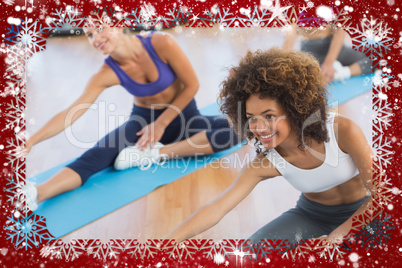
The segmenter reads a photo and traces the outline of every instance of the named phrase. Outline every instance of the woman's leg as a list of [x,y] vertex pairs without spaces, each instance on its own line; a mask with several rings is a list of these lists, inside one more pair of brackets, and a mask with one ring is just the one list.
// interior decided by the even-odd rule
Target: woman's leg
[[73,170],[69,168],[63,168],[63,169],[46,182],[38,186],[37,187],[37,202],[39,203],[45,200],[58,195],[65,192],[70,191],[82,185],[82,181],[79,174]]
[[357,63],[353,63],[352,65],[348,66],[350,70],[351,74],[351,76],[355,76],[363,74],[363,72],[361,66]]
[[127,122],[107,135],[92,148],[88,150],[81,156],[58,173],[42,184],[36,187],[37,193],[36,199],[38,203],[65,192],[70,191],[80,186],[87,181],[90,176],[108,167],[113,165],[115,159],[120,151],[126,146],[134,144],[138,137],[134,134],[147,124],[147,122],[144,118],[140,117],[132,116]]
[[328,235],[340,225],[350,218],[357,209],[367,200],[368,196],[352,203],[328,206],[309,200],[302,194],[299,199],[295,208],[289,210],[263,227],[254,234],[250,238],[253,243],[257,243],[262,239],[288,239],[291,244],[294,244],[301,240],[321,237],[324,235]]
[[364,74],[368,74],[372,72],[372,62],[364,53],[357,51],[356,51],[350,47],[343,46],[343,47],[340,52],[337,59],[343,66],[348,66],[350,70],[351,76],[359,75]]
[[302,40],[301,45],[301,51],[308,53],[315,57],[319,63],[321,65],[324,61],[329,49],[331,43],[332,37],[330,36],[328,37],[315,39],[307,40]]
[[208,139],[205,131],[202,131],[184,140],[174,143],[166,145],[160,149],[159,153],[168,155],[169,158],[192,156],[201,154],[203,155],[210,154],[214,152],[212,147]]
[[279,239],[288,240],[291,245],[297,243],[301,240],[315,238],[325,235],[328,235],[331,231],[331,230],[313,220],[303,213],[303,211],[297,208],[294,208],[284,213],[280,216],[267,224],[251,236],[250,239],[253,244],[258,243],[263,239]]
[[239,143],[241,140],[239,136],[235,134],[233,128],[231,128],[227,119],[221,116],[206,116],[199,114],[191,119],[186,126],[184,140],[166,145],[160,149],[160,154],[167,154],[170,158],[209,154],[227,149]]

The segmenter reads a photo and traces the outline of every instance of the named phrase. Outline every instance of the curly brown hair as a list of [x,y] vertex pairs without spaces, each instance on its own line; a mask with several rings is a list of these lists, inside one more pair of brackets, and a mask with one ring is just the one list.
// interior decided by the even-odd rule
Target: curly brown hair
[[[315,58],[309,54],[293,50],[285,50],[273,48],[266,51],[248,52],[240,61],[239,65],[231,70],[228,78],[222,82],[219,100],[221,105],[220,109],[228,118],[236,131],[246,140],[250,140],[255,137],[248,128],[245,105],[247,99],[252,95],[257,94],[261,98],[270,98],[276,100],[284,109],[292,129],[297,135],[300,149],[304,150],[304,144],[310,144],[312,138],[320,143],[328,140],[328,133],[325,126],[327,119],[327,98],[326,80],[320,70],[319,64]],[[261,143],[257,140],[256,145]],[[257,148],[257,152],[262,151]]]

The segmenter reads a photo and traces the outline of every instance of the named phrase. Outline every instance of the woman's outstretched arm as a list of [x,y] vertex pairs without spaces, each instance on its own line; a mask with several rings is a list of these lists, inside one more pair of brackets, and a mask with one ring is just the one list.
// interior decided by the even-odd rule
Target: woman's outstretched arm
[[27,153],[31,150],[32,146],[38,143],[54,136],[61,132],[74,123],[78,118],[84,114],[86,110],[90,107],[101,93],[105,89],[113,84],[110,79],[111,77],[110,70],[106,70],[108,69],[104,67],[90,79],[83,93],[75,102],[65,109],[57,114],[52,118],[38,131],[30,137],[27,141],[25,145],[25,153]]
[[243,168],[240,174],[230,186],[214,200],[200,208],[183,222],[163,238],[168,239],[174,239],[178,242],[188,239],[214,226],[229,212],[247,196],[258,183],[262,180],[279,175],[279,174],[269,161],[261,155],[253,161],[249,162],[247,166]]

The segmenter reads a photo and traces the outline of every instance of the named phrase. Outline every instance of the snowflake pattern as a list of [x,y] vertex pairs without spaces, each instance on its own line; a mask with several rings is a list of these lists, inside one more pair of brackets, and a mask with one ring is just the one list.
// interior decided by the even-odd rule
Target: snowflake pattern
[[155,26],[159,21],[159,19],[157,18],[149,18],[142,16],[141,9],[139,8],[137,8],[133,11],[132,9],[131,13],[128,14],[125,19],[127,24],[134,28],[138,28],[141,27],[145,29],[148,29]]
[[8,79],[7,84],[6,90],[7,94],[11,94],[16,97],[18,93],[24,89],[26,77],[26,66],[30,57],[33,55],[32,51],[26,46],[23,43],[19,42],[13,45],[9,45],[6,50],[7,54],[6,63],[7,64],[6,77]]
[[125,21],[126,19],[126,23],[132,27],[137,28],[151,29],[150,28],[160,29],[163,27],[172,27],[177,26],[186,22],[189,21],[191,16],[194,15],[190,9],[183,7],[175,7],[172,9],[168,9],[168,12],[166,13],[166,17],[157,16],[157,13],[150,15],[149,16],[149,12],[145,12],[143,8],[137,8],[126,16]]
[[[0,96],[5,97],[10,95],[16,98],[18,103],[21,95],[23,98],[25,94],[25,80],[23,79],[19,79],[19,77],[21,77],[25,71],[25,69],[18,69],[18,68],[11,71],[8,75],[7,73],[6,78],[8,78],[8,81],[6,82],[6,86]],[[14,104],[8,104],[9,108]],[[18,121],[22,121],[20,120],[16,119],[14,120]]]
[[326,19],[316,16],[315,10],[305,10],[308,8],[302,8],[300,14],[298,18],[297,23],[300,27],[304,27],[308,30],[310,34],[313,34],[319,30],[322,30],[327,24],[332,24],[339,28],[344,28],[350,25],[350,18],[347,13],[347,12],[342,9],[340,10],[337,8],[331,7],[331,11],[332,15],[330,19],[326,17]]
[[149,21],[150,20],[157,15],[155,7],[151,4],[143,3],[145,4],[140,7],[140,15],[145,21]]
[[15,179],[11,176],[10,178],[7,178],[7,182],[6,187],[9,187],[4,190],[6,193],[7,201],[13,206],[17,208],[21,207],[23,203],[22,200],[24,200],[24,197],[21,191],[21,189],[23,185],[22,181],[17,180],[19,179],[13,180]]
[[44,16],[48,13],[48,9],[45,7],[41,7],[40,10],[40,14],[44,19]]
[[372,78],[372,82],[375,87],[376,87],[375,92],[378,94],[386,94],[389,89],[391,89],[391,80],[393,77],[389,75],[383,73],[378,70],[375,73],[374,77]]
[[379,60],[385,57],[384,55],[391,49],[391,45],[392,38],[390,37],[391,33],[391,30],[386,23],[381,20],[372,18],[370,19],[365,18],[361,20],[360,26],[354,27],[350,26],[346,28],[352,38],[353,44],[353,48],[366,54],[369,58],[375,62],[374,69],[378,66]]
[[127,252],[131,257],[135,257],[136,259],[153,258],[160,250],[162,245],[162,241],[158,240],[149,240],[144,243],[141,243],[136,240],[131,240],[127,245],[125,249]]
[[315,253],[318,258],[327,260],[331,261],[342,258],[346,252],[344,248],[342,248],[339,244],[335,243],[331,243],[324,237],[320,238],[313,239],[300,241],[298,244],[294,244],[287,248],[283,253],[283,258],[290,258],[294,261],[301,258],[307,259],[311,262],[313,262],[317,259],[310,253]]
[[185,241],[180,243],[176,243],[172,241],[168,241],[168,243],[164,245],[164,247],[169,258],[177,259],[183,259],[192,258],[193,255],[199,250],[199,246],[197,245],[201,242],[198,240],[187,240]]
[[194,16],[194,14],[190,8],[184,7],[175,7],[172,9],[168,9],[168,10],[165,17],[159,17],[160,21],[162,21],[164,26],[167,27],[172,27],[177,26],[181,24],[183,24],[189,21],[191,16],[192,17]]
[[281,250],[283,250],[279,253],[282,254],[282,258],[286,258],[287,259],[292,258],[292,260],[294,260],[298,258],[303,258],[308,254],[309,254],[312,248],[310,247],[309,243],[306,242],[309,240],[301,240],[296,243],[290,243],[286,240],[285,239],[285,243],[281,245]]
[[26,211],[24,216],[17,210],[9,216],[5,227],[7,238],[10,241],[15,244],[14,248],[23,248],[26,250],[34,246],[38,248],[42,242],[49,242],[55,238],[47,231],[46,224],[46,219],[42,216],[37,215],[31,211],[29,215]]
[[274,5],[272,4],[265,7],[263,8],[267,8],[272,14],[271,13],[271,17],[268,23],[269,25],[275,19],[279,19],[279,21],[286,21],[286,19],[283,13],[287,11],[287,10],[291,8],[291,6],[281,7],[280,4],[279,0],[275,0],[275,4]]
[[341,246],[341,245],[334,243],[330,243],[325,239],[327,238],[320,238],[318,239],[314,239],[317,241],[314,246],[313,249],[318,251],[317,254],[320,258],[323,258],[327,260],[332,261],[336,259],[340,259],[344,257],[344,254],[346,254],[346,251]]
[[32,55],[37,52],[42,51],[45,49],[47,35],[44,35],[40,30],[40,24],[36,21],[32,23],[29,23],[27,18],[24,20],[22,20],[21,24],[16,26],[12,25],[8,30],[5,39],[8,45],[18,45],[29,50],[29,55]]
[[371,210],[375,210],[375,208],[381,208],[385,205],[389,204],[391,200],[392,190],[393,192],[392,186],[390,182],[390,180],[382,171],[382,170],[376,162],[374,162],[374,166],[373,168],[374,172],[372,183],[372,196],[373,202]]
[[268,23],[270,19],[270,14],[271,14],[268,10],[264,9],[259,9],[259,7],[255,6],[253,11],[252,14],[250,9],[243,13],[243,17],[238,17],[236,21],[234,22],[236,23],[241,27],[259,26],[263,27],[268,24]]
[[373,117],[374,126],[373,133],[375,137],[379,134],[383,133],[391,124],[393,114],[392,112],[391,103],[388,102],[387,99],[381,98],[378,97],[380,96],[384,96],[384,94],[380,92],[378,94],[376,88],[374,88],[373,94],[373,98],[374,100],[372,105],[372,109],[374,112],[374,119]]
[[62,28],[67,29],[71,29],[72,33],[77,33],[78,30],[74,32],[74,28],[82,27],[85,21],[85,17],[83,17],[81,11],[80,13],[78,9],[71,7],[64,9],[56,9],[55,12],[51,13],[51,16],[47,17],[45,21],[47,25],[46,27],[41,26],[40,30],[43,34],[48,35],[54,31],[56,32]]
[[386,212],[381,211],[373,217],[373,211],[364,214],[360,219],[355,221],[355,229],[359,231],[355,236],[356,242],[360,242],[360,247],[370,247],[370,249],[381,247],[390,239],[390,235],[392,234],[391,230],[395,229],[390,220],[391,216],[388,216]]
[[18,179],[25,175],[24,169],[20,169],[24,164],[25,163],[20,163],[24,161],[23,154],[23,150],[25,141],[20,135],[16,135],[15,138],[11,138],[7,140],[7,144],[6,148],[10,149],[7,152],[8,165],[16,172],[23,172],[15,177],[18,178]]
[[84,19],[86,25],[90,27],[94,27],[96,28],[104,26],[102,25],[107,25],[110,27],[120,27],[124,26],[125,21],[120,12],[117,12],[116,9],[110,8],[104,7],[106,8],[102,8],[94,9],[87,18]]
[[348,28],[351,24],[351,19],[347,12],[343,9],[339,10],[338,8],[332,8],[332,12],[334,13],[334,18],[335,16],[333,23],[336,27],[341,28]]
[[[8,45],[7,52],[8,57],[6,74],[7,84],[6,91],[17,100],[8,104],[6,119],[8,128],[20,128],[18,133],[25,128],[24,115],[25,84],[27,72],[25,68],[28,59],[35,53],[45,49],[47,36],[53,31],[64,26],[73,28],[82,27],[86,19],[94,21],[98,25],[105,22],[113,26],[130,25],[134,27],[142,26],[149,27],[169,27],[188,22],[188,27],[211,27],[218,22],[223,27],[248,27],[252,26],[273,27],[284,26],[295,22],[306,25],[320,25],[328,23],[310,15],[308,11],[313,3],[308,1],[307,6],[300,9],[289,7],[277,14],[257,7],[251,13],[251,8],[240,16],[233,16],[229,9],[216,6],[205,10],[203,14],[193,14],[189,8],[183,7],[169,9],[165,16],[158,15],[152,7],[146,4],[122,18],[121,13],[111,8],[101,9],[94,9],[90,16],[85,17],[76,9],[69,7],[57,10],[46,18],[46,27],[36,22],[32,23],[25,19],[19,26],[11,25],[4,39]],[[51,234],[47,232],[45,219],[25,209],[20,212],[20,205],[24,202],[20,189],[25,179],[24,159],[19,157],[24,140],[23,135],[17,135],[7,142],[10,153],[9,162],[15,172],[15,176],[9,176],[6,190],[8,202],[16,208],[6,222],[7,238],[18,247],[26,249],[39,246],[43,242],[49,242],[41,248],[41,256],[45,257],[52,256],[59,259],[73,260],[84,254],[90,254],[95,258],[104,260],[117,258],[118,254],[125,252],[138,259],[152,258],[160,252],[163,241],[151,240],[141,244],[136,240],[111,240],[105,243],[98,240],[75,239],[69,243],[54,239]],[[215,243],[211,240],[190,240],[176,245],[168,244],[164,251],[172,258],[191,258],[196,251],[200,250],[205,257],[218,261],[231,256],[246,258],[264,258],[273,253],[281,254],[283,258],[308,258],[312,263],[316,260],[307,254],[318,250],[318,257],[332,260],[343,256],[348,247],[346,243],[341,246],[327,244],[324,239],[316,239],[293,245],[281,240],[267,240],[257,244],[252,244],[246,240],[223,240]],[[360,26],[352,27],[345,12],[333,9],[335,16],[334,23],[339,27],[343,27],[351,33],[353,43],[355,48],[369,55],[371,59],[382,59],[390,48],[390,30],[386,24],[375,19],[363,19]],[[379,170],[388,165],[392,157],[390,142],[383,135],[383,130],[390,126],[392,110],[386,99],[380,98],[380,93],[385,94],[390,88],[390,80],[381,79],[375,90],[373,108],[376,112],[374,142],[379,160]],[[355,219],[354,226],[355,236],[346,240],[349,244],[361,240],[361,246],[373,248],[383,246],[390,238],[390,230],[394,228],[389,215],[381,213],[372,218],[373,213],[366,212],[365,219]],[[390,180],[384,175],[378,175],[375,184],[377,191],[375,201],[378,206],[388,203],[391,190]],[[93,1],[95,5],[101,3],[101,0]],[[43,17],[48,10],[42,9]]]
[[308,27],[309,29],[313,27],[320,27],[325,25],[328,23],[325,19],[318,17],[314,14],[312,14],[309,12],[301,12],[298,19],[298,25],[301,27]]
[[228,255],[238,250],[238,244],[235,243],[234,240],[224,240],[216,242],[212,240],[207,240],[203,246],[203,254],[205,254],[207,258],[211,258],[214,259],[216,255],[217,256],[228,257],[230,256]]
[[215,242],[211,240],[206,240],[200,241],[201,245],[199,250],[201,250],[203,255],[207,258],[213,259],[215,263],[219,264],[224,263],[228,263],[227,259],[234,258],[236,262],[243,263],[245,259],[252,259],[256,261],[260,256],[256,253],[257,251],[260,253],[264,252],[265,256],[271,253],[273,248],[269,246],[265,247],[259,244],[251,244],[250,240],[238,239],[226,239]]
[[103,261],[106,261],[106,259],[112,259],[112,258],[116,259],[118,254],[120,254],[120,252],[124,251],[125,247],[124,244],[117,240],[114,239],[107,242],[108,243],[103,243],[99,240],[91,240],[89,244],[86,248],[86,252],[91,255],[95,258],[103,259]]
[[195,16],[190,20],[188,27],[211,27],[217,23],[219,24],[221,28],[232,27],[249,27],[253,26],[270,27],[281,27],[292,23],[296,23],[298,16],[295,7],[290,7],[283,10],[280,16],[277,14],[273,17],[271,12],[266,8],[261,8],[256,5],[251,13],[251,8],[245,9],[240,16],[235,16],[227,9],[217,6],[210,9],[205,9],[203,17]]
[[[13,100],[11,100],[11,103],[7,103],[6,113],[3,115],[7,117],[7,121],[6,128],[14,128],[15,132],[17,133],[24,127],[25,123],[25,115],[24,113],[25,109],[25,105],[24,100],[18,97],[17,97]],[[15,96],[22,92],[19,90],[17,90],[11,94]],[[15,104],[14,102],[15,99]]]
[[21,188],[25,185],[24,178],[17,178],[15,181],[12,175],[10,178],[7,178],[7,182],[6,186],[7,188],[3,190],[7,193],[6,194],[7,200],[11,205],[17,209],[22,209],[26,210],[28,209],[26,205],[24,206],[25,197],[21,191]]
[[[388,101],[387,92],[391,87],[391,82],[388,75],[383,74],[381,70],[377,70],[373,80],[374,86],[372,100],[373,98],[372,110],[374,111],[373,126],[373,149],[374,149],[379,163],[378,168],[381,170],[389,165],[394,153],[391,149],[391,142],[388,138],[383,135],[384,131],[390,127],[393,115],[391,105]],[[385,67],[385,69],[389,69],[389,67]],[[376,78],[378,82],[374,81]]]
[[392,148],[391,144],[391,140],[390,140],[382,135],[378,135],[378,136],[373,137],[373,148],[376,152],[376,156],[379,162],[379,168],[382,170],[388,166],[389,165],[394,153],[395,152],[390,149]]
[[253,244],[250,240],[246,240],[242,243],[241,243],[239,247],[241,251],[245,251],[249,253],[245,256],[254,256],[257,261],[258,258],[262,259],[266,259],[271,253],[275,251],[276,247],[275,243],[277,240],[272,241],[267,239],[263,239],[258,243]]
[[237,22],[238,17],[232,15],[234,14],[229,11],[229,8],[221,8],[218,6],[214,7],[210,8],[212,9],[206,9],[203,13],[204,16],[200,17],[198,22],[194,21],[194,23],[190,26],[193,27],[211,27],[217,23],[221,25],[223,27],[229,27],[234,26],[236,20]]
[[70,242],[71,243],[66,243],[61,240],[57,240],[53,241],[53,243],[43,246],[40,251],[40,255],[43,257],[47,257],[51,256],[57,259],[65,259],[65,261],[71,261],[77,258],[82,254],[86,252],[88,240],[77,239]]

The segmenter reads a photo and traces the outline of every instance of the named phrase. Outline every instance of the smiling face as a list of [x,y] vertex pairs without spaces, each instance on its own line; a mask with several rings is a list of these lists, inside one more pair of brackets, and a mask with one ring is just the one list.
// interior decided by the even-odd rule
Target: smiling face
[[121,31],[122,33],[122,28],[115,28],[107,26],[97,27],[99,28],[91,27],[86,27],[84,28],[84,32],[87,37],[90,44],[104,54],[108,54],[112,53],[117,46],[118,40],[118,35]]
[[261,142],[265,149],[271,149],[281,144],[285,141],[289,140],[292,135],[290,123],[282,107],[276,100],[269,98],[260,99],[258,95],[251,95],[246,102],[246,115],[249,129],[260,142]]

